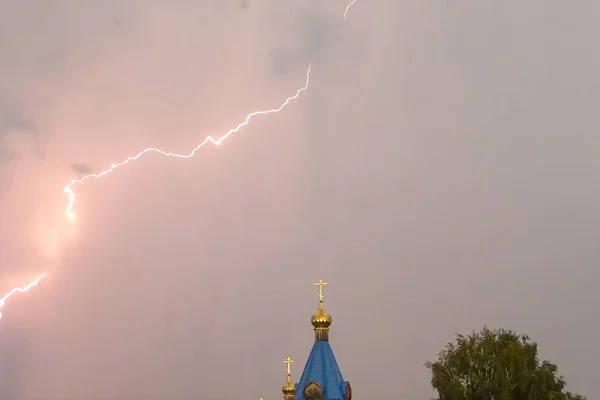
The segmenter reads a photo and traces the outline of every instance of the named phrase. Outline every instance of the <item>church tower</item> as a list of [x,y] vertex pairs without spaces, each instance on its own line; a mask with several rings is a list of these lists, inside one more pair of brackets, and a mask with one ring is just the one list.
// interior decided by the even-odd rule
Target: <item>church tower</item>
[[[296,385],[284,386],[284,400],[351,400],[351,388],[349,382],[344,380],[330,345],[329,340],[329,331],[332,321],[331,317],[324,308],[323,301],[323,287],[328,284],[320,279],[314,286],[319,286],[319,307],[312,317],[311,322],[314,328],[315,341],[300,380]],[[288,369],[288,382],[291,382],[290,374]],[[292,388],[294,394],[292,398]]]

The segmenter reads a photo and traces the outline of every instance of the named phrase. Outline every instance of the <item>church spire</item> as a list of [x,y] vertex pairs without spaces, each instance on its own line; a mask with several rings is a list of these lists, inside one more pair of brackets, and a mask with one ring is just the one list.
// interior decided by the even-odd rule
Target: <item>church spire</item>
[[314,328],[315,334],[315,341],[328,341],[329,328],[332,322],[331,316],[325,311],[323,304],[323,286],[328,284],[321,279],[313,285],[319,286],[319,309],[312,315],[311,322]]
[[351,390],[349,382],[345,381],[342,375],[334,355],[328,339],[329,328],[332,321],[331,317],[325,310],[323,304],[323,287],[327,284],[322,280],[318,280],[314,285],[319,287],[319,307],[312,317],[311,321],[315,332],[315,341],[307,361],[300,379],[295,386],[297,392],[295,396],[295,400],[351,400]]
[[291,365],[293,361],[290,357],[286,357],[288,358],[284,361],[287,365],[287,378],[286,382],[282,388],[282,391],[284,395],[284,400],[293,400],[295,397],[296,391],[295,386],[292,382],[291,377]]

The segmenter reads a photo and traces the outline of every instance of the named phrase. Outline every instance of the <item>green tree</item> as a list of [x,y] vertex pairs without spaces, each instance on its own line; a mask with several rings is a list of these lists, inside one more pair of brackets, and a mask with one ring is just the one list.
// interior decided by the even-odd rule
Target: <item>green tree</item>
[[519,335],[509,330],[491,330],[486,327],[480,332],[475,332],[468,336],[458,335],[455,341],[450,343],[440,352],[438,361],[425,364],[432,372],[431,384],[438,394],[440,400],[585,400],[585,397],[564,391],[566,384],[562,376],[558,374],[557,366],[547,361],[540,361],[538,357],[537,344],[531,341],[527,335]]

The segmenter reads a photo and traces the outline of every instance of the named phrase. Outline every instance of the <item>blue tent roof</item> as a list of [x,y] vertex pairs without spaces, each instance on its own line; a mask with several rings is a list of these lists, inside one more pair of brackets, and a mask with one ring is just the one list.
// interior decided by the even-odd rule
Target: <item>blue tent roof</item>
[[324,400],[344,400],[345,396],[345,389],[344,380],[330,345],[328,341],[316,341],[308,358],[307,362],[300,380],[296,387],[297,392],[295,400],[304,400],[304,388],[313,381],[317,383],[323,388]]

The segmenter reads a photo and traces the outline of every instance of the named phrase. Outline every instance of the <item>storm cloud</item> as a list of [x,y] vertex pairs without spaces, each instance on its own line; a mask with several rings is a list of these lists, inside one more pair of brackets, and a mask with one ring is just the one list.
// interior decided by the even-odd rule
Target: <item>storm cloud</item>
[[[596,1],[438,1],[358,0],[344,21],[345,2],[254,0],[244,9],[239,0],[192,2],[7,0],[0,15],[0,96],[1,183],[11,181],[0,201],[0,285],[3,291],[30,281],[43,270],[49,275],[35,290],[9,300],[0,323],[0,391],[12,399],[50,398],[280,398],[285,376],[285,357],[294,358],[293,375],[297,381],[314,339],[310,319],[319,302],[314,280],[326,279],[325,306],[332,315],[331,342],[341,369],[357,398],[432,397],[426,363],[458,332],[498,325],[529,334],[539,343],[541,356],[557,363],[573,391],[593,396],[596,381],[598,280],[600,208],[599,151],[600,57],[596,50],[600,4]],[[189,161],[149,154],[105,176],[74,185],[76,221],[67,219],[64,187],[88,165],[99,172],[149,146],[187,153],[207,135],[218,136],[244,120],[249,111],[276,107],[304,84],[308,64],[312,64],[310,88],[281,113],[261,116],[217,148],[209,145]]]

